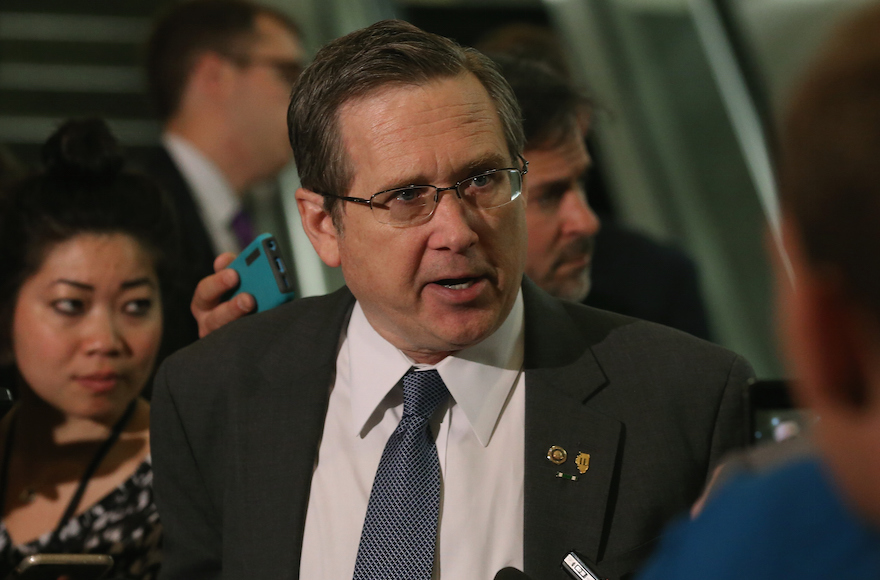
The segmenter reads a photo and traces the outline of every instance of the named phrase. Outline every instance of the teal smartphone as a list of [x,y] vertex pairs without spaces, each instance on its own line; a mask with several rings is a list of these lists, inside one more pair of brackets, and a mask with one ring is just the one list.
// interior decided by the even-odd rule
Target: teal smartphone
[[275,238],[267,232],[259,236],[228,266],[239,273],[240,285],[228,296],[231,298],[240,293],[247,292],[256,299],[256,312],[268,310],[294,298],[294,289],[292,279]]

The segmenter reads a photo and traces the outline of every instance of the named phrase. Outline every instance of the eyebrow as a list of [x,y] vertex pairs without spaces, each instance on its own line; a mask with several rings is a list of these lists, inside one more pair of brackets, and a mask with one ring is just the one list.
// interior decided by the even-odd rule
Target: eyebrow
[[[566,177],[549,182],[530,186],[530,193],[533,198],[551,197],[552,196],[559,197],[570,189],[572,185],[572,181]],[[584,172],[579,175],[575,181],[579,184],[586,193],[587,188],[586,179],[591,166],[587,166]]]
[[546,183],[530,187],[530,200],[535,199],[535,200],[547,198],[556,198],[561,197],[572,188],[572,182],[569,180],[558,180]]
[[[560,187],[564,187],[568,188],[572,181],[570,177],[561,177],[559,179],[541,184],[530,184],[530,191],[531,193],[547,191]],[[574,180],[585,186],[590,172],[594,166],[592,159],[590,158],[582,170]]]
[[146,277],[142,277],[134,280],[126,281],[121,284],[121,289],[128,289],[143,286],[147,286],[151,288],[155,288],[155,283],[150,278]]
[[[148,276],[123,282],[120,286],[123,290],[143,286],[155,287],[155,284]],[[93,285],[73,280],[66,279],[62,279],[55,280],[54,284],[64,284],[72,286],[79,289],[90,291],[94,291],[96,289]]]
[[52,284],[64,284],[72,286],[80,289],[94,291],[94,286],[73,280],[63,279],[58,279]]
[[[512,162],[512,167],[518,166],[516,161],[511,162],[505,156],[497,153],[491,153],[472,160],[467,163],[455,173],[461,176],[454,180],[456,181],[466,179],[480,172],[509,167]],[[390,185],[380,191],[387,191],[412,185],[429,185],[429,180],[423,177],[419,177],[412,179],[402,179],[397,181],[395,185]]]
[[[478,171],[485,171],[493,169],[500,169],[505,167],[510,161],[502,155],[496,153],[492,153],[472,161],[464,167],[466,175],[461,178],[465,178]],[[514,167],[517,165],[516,160],[512,162]]]

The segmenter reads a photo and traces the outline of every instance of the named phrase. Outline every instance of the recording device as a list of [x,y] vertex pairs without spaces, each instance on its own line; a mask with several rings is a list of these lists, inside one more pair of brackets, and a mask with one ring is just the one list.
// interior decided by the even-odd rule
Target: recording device
[[531,580],[530,577],[523,572],[515,568],[511,567],[507,567],[498,571],[494,577],[494,580]]
[[[577,580],[602,580],[601,578],[587,562],[585,558],[573,550],[562,561],[561,566],[571,577]],[[493,580],[531,580],[531,578],[523,572],[513,567],[507,567],[498,571]]]
[[786,381],[782,380],[751,380],[747,388],[747,393],[749,416],[748,424],[750,441],[754,444],[758,444],[766,442],[778,442],[798,434],[807,429],[812,419],[811,415],[804,410],[796,408],[790,396]]
[[275,238],[271,234],[263,233],[249,244],[229,266],[239,273],[240,285],[225,298],[230,299],[242,292],[250,293],[255,299],[257,312],[265,311],[290,300],[294,297],[293,286],[289,273]]
[[110,555],[98,554],[36,554],[23,559],[12,573],[8,576],[6,580],[56,580],[61,576],[66,576],[73,580],[97,580],[103,577],[113,565],[113,559]]
[[573,550],[562,561],[561,566],[571,577],[577,580],[602,580],[600,576],[594,571],[591,565],[588,565],[585,558]]

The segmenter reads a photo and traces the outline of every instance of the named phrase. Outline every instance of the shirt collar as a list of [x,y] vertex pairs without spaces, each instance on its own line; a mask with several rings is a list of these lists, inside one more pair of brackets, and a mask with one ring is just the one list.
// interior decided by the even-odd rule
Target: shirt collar
[[[524,310],[521,289],[511,311],[499,329],[484,341],[446,358],[434,366],[449,390],[455,405],[461,408],[477,438],[483,446],[488,445],[506,400],[521,370],[524,350],[523,316]],[[362,433],[373,415],[410,367],[433,368],[429,365],[415,364],[410,358],[379,335],[367,320],[359,303],[355,303],[349,324],[347,335],[350,355],[351,398],[353,425],[357,433]]]
[[161,141],[180,169],[207,220],[228,226],[241,208],[241,203],[232,186],[217,165],[192,144],[181,136],[171,133],[164,133]]

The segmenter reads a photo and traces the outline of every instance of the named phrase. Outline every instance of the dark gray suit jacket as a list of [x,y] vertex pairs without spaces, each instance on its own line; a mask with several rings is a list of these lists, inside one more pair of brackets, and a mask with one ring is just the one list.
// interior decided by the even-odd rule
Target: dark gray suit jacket
[[[526,381],[524,569],[534,580],[566,579],[559,565],[566,552],[575,548],[598,564],[601,573],[613,578],[628,574],[646,556],[663,523],[695,500],[714,463],[726,451],[743,444],[742,387],[752,371],[744,360],[728,351],[669,328],[554,299],[524,280]],[[156,496],[166,533],[163,579],[226,578],[295,579],[298,575],[309,488],[334,373],[341,328],[354,301],[346,288],[328,296],[301,300],[232,324],[168,359],[158,373],[153,397],[152,442]],[[591,454],[589,470],[576,481],[557,478],[556,472],[576,473],[572,458],[580,452]],[[561,467],[547,461],[547,450],[555,444],[567,449],[571,458]]]
[[198,340],[198,326],[190,310],[190,305],[196,286],[201,279],[213,273],[213,261],[217,254],[201,216],[192,192],[183,175],[168,152],[164,147],[158,147],[142,154],[137,163],[141,169],[155,180],[167,193],[173,205],[178,221],[180,237],[180,251],[177,257],[179,270],[168,296],[163,295],[163,306],[165,311],[163,341],[159,360]]

